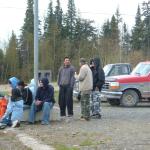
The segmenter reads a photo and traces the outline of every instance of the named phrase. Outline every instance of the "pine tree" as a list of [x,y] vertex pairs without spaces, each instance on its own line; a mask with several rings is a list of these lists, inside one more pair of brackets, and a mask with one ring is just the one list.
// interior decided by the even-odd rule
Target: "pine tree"
[[68,8],[67,13],[66,17],[67,15],[66,22],[67,34],[70,40],[72,41],[74,37],[75,32],[76,20],[76,10],[74,0],[68,0]]
[[58,0],[57,0],[57,4],[56,5],[54,15],[55,13],[55,21],[60,31],[62,30],[62,25],[63,17],[63,13],[62,9],[60,5],[60,1]]
[[119,9],[118,7],[115,14],[116,21],[119,28],[119,23],[123,22],[122,21],[122,20]]
[[55,25],[55,20],[53,8],[53,4],[52,0],[51,0],[49,4],[48,9],[47,16],[45,17],[44,28],[44,37],[47,38],[51,38],[53,34],[53,30]]
[[[33,77],[33,62],[34,58],[33,60],[34,55],[33,57],[34,47],[34,21],[33,4],[33,0],[27,0],[27,8],[25,16],[24,23],[21,29],[22,32],[20,36],[20,43],[19,41],[20,49],[20,53],[19,51],[20,57],[20,66],[22,70],[22,75],[25,79],[28,79]],[[28,70],[25,72],[23,71],[24,69],[25,68]]]
[[119,46],[120,37],[119,33],[121,33],[119,31],[118,22],[115,17],[114,14],[111,19],[110,27],[111,31],[111,39],[114,46],[112,48],[115,50],[117,50]]
[[138,6],[138,7],[135,19],[135,26],[133,28],[132,32],[131,41],[132,49],[137,50],[141,50],[143,45],[143,31],[144,33],[143,29],[144,31],[144,26],[143,22],[141,18],[141,13],[140,6]]
[[108,19],[105,23],[104,21],[104,24],[102,26],[101,37],[106,38],[110,38],[111,34],[111,32],[110,23]]
[[144,48],[147,56],[150,57],[150,1],[148,0],[148,2],[143,1],[145,2],[143,2],[143,6],[142,11],[143,9],[144,23]]
[[0,59],[1,57],[0,62],[0,81],[2,82],[3,81],[4,73],[5,72],[4,69],[4,53],[2,49],[0,49]]
[[6,64],[4,65],[8,66],[6,68],[8,69],[4,72],[7,72],[6,77],[8,78],[10,76],[17,76],[19,73],[19,63],[18,50],[18,46],[16,36],[13,31],[11,36],[7,47],[6,50],[5,62]]
[[122,38],[122,45],[123,49],[126,53],[127,54],[130,49],[130,35],[127,28],[127,26],[124,22],[123,27],[123,31],[122,35],[123,33]]

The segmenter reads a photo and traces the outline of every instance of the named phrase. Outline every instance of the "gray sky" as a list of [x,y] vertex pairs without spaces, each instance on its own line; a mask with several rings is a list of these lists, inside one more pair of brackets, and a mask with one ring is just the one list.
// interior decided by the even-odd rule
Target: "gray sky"
[[[75,5],[77,9],[80,13],[81,17],[94,20],[96,24],[96,27],[100,28],[104,21],[111,17],[116,11],[117,7],[119,7],[120,12],[122,15],[123,20],[128,26],[130,30],[134,24],[135,18],[135,16],[137,11],[138,3],[141,7],[143,0],[73,0],[75,1]],[[0,0],[0,16],[1,20],[0,27],[0,44],[1,46],[5,39],[7,41],[11,34],[12,30],[18,35],[20,34],[20,29],[23,24],[23,22],[27,5],[27,0]],[[41,20],[43,20],[43,18],[47,10],[48,4],[51,0],[39,0],[39,15]],[[68,0],[60,0],[63,11],[66,10],[67,6]],[[53,0],[54,6],[56,0]],[[146,2],[149,0],[145,0]]]

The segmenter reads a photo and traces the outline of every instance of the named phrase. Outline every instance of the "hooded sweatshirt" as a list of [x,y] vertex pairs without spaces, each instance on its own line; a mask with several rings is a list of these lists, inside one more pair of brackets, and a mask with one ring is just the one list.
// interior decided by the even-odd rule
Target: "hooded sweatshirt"
[[33,99],[34,99],[36,94],[35,95],[36,84],[34,79],[31,79],[31,80],[28,86],[26,87],[29,88],[31,90]]
[[54,87],[51,85],[49,85],[49,82],[47,78],[42,78],[41,81],[43,83],[43,87],[38,87],[35,98],[35,100],[39,100],[43,102],[42,103],[46,102],[50,102],[55,103],[54,96]]
[[97,86],[101,92],[101,89],[105,81],[105,76],[102,66],[101,68],[100,59],[99,58],[95,58],[92,60],[94,64],[94,67],[91,67],[92,72],[93,76],[93,89],[94,91]]
[[17,87],[19,81],[20,80],[15,77],[13,77],[9,79],[9,82],[12,88],[11,95],[11,101],[13,102],[17,101],[22,100],[22,96],[20,91]]

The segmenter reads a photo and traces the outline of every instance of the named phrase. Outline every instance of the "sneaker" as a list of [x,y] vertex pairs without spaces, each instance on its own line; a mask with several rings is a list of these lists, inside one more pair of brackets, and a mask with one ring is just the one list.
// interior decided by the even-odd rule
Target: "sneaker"
[[14,120],[16,121],[13,121],[11,128],[12,126],[12,128],[19,127],[20,126],[20,122],[18,120]]
[[41,125],[49,125],[49,123],[47,122],[41,121]]
[[65,121],[66,120],[66,116],[61,116],[60,119],[60,121]]
[[85,117],[81,116],[80,119],[84,118]]
[[83,117],[79,119],[82,121],[90,121],[90,118],[88,117]]
[[79,119],[82,121],[86,121],[86,119],[82,117],[82,118]]
[[95,114],[91,116],[93,119],[101,119],[102,115],[101,117],[101,114]]
[[0,124],[0,129],[5,129],[7,126],[7,124],[1,123]]

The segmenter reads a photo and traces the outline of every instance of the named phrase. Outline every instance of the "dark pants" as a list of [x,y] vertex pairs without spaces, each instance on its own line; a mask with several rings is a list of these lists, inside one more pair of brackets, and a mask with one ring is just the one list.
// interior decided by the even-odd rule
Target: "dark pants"
[[72,116],[73,114],[73,88],[72,88],[67,85],[63,85],[65,86],[60,86],[59,93],[59,100],[60,114],[62,116],[66,116],[66,108],[67,106],[68,116]]

